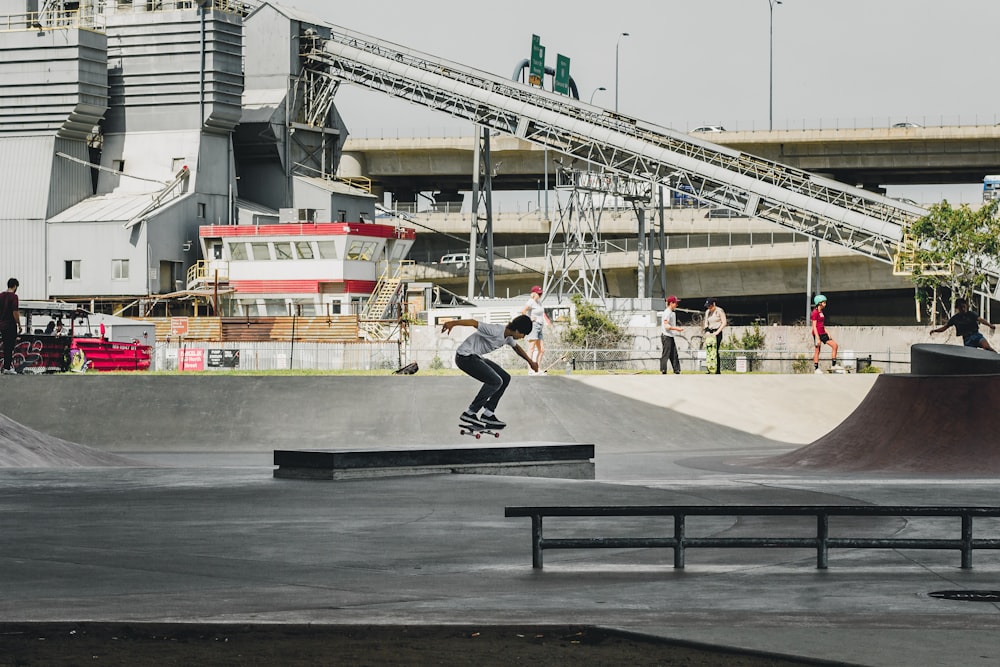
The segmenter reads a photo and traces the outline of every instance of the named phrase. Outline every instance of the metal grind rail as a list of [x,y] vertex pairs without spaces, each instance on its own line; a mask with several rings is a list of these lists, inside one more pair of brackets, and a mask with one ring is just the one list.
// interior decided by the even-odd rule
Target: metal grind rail
[[[638,548],[669,548],[674,550],[674,568],[684,568],[687,548],[815,548],[817,556],[817,569],[827,569],[830,548],[866,549],[948,549],[961,551],[961,569],[972,569],[972,553],[974,549],[1000,549],[1000,539],[973,539],[973,517],[1000,517],[1000,507],[916,506],[839,506],[817,505],[795,506],[739,505],[711,506],[670,505],[666,506],[509,506],[505,508],[505,517],[531,517],[532,567],[538,569],[543,568],[543,549]],[[958,517],[962,520],[958,538],[852,537],[831,537],[829,520],[833,517]],[[543,517],[656,517],[673,516],[673,537],[629,537],[543,538]],[[687,518],[692,516],[735,517],[779,517],[812,516],[816,518],[816,533],[810,537],[687,537]]]

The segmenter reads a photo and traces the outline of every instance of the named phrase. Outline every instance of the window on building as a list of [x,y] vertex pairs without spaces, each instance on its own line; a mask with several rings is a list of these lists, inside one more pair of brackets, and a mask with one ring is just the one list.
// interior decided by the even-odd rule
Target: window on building
[[373,241],[365,241],[355,240],[351,242],[346,255],[346,259],[360,261],[371,261],[373,255],[377,244]]
[[112,280],[127,280],[129,277],[129,259],[112,259]]
[[313,249],[311,243],[307,241],[297,241],[295,244],[295,248],[299,258],[304,259],[313,259],[314,257]]
[[256,261],[263,261],[270,260],[269,244],[265,242],[253,242],[255,243],[250,243],[252,259]]
[[81,277],[81,260],[65,260],[65,273],[64,278],[67,280],[79,280]]
[[197,205],[197,217],[200,219],[205,219],[207,211],[206,204],[200,201]]
[[242,242],[229,243],[229,254],[232,261],[242,261],[247,260],[247,255],[246,244]]
[[125,160],[112,160],[112,169],[119,173],[124,173],[125,165]]
[[248,316],[255,316],[260,314],[258,304],[254,301],[246,301],[238,303],[238,309],[243,312],[239,313]]
[[212,248],[213,259],[220,260],[223,258],[223,248],[221,244],[214,244]]
[[347,222],[347,214],[346,210],[338,210],[338,221],[341,222]]
[[183,157],[176,157],[171,159],[171,169],[174,174],[178,172],[187,164],[187,159]]
[[277,242],[274,244],[275,254],[275,260],[289,260],[293,259],[291,242]]
[[331,240],[327,241],[318,241],[317,246],[319,257],[323,259],[337,259],[336,242]]
[[271,316],[283,316],[288,315],[288,308],[284,300],[285,299],[264,299],[265,314]]
[[316,304],[312,301],[295,301],[295,311],[298,316],[303,316],[310,317],[316,315]]
[[311,223],[315,221],[316,215],[316,209],[308,208],[303,208],[301,209],[297,209],[297,220],[300,222],[304,222]]

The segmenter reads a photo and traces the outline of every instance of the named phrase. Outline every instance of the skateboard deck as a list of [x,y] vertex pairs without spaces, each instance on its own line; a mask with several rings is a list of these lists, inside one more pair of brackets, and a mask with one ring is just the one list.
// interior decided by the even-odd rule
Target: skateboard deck
[[705,336],[706,362],[706,368],[708,373],[714,374],[717,370],[717,361],[716,356],[717,340],[715,335],[708,332]]
[[495,430],[485,426],[475,426],[465,423],[460,423],[459,426],[461,435],[469,435],[473,436],[477,439],[480,439],[483,434],[492,435],[496,438],[500,437],[499,429]]
[[568,355],[564,354],[559,356],[556,360],[552,362],[544,368],[540,368],[539,374],[545,373],[561,362],[565,360]]

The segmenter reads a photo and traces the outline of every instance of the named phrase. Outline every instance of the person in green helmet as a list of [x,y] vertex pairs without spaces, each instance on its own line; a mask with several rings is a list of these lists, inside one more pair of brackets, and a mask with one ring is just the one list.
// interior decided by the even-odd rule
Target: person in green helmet
[[814,296],[814,308],[811,313],[811,329],[814,342],[814,352],[813,356],[814,366],[814,372],[818,374],[823,372],[819,367],[819,361],[821,348],[824,343],[831,347],[831,372],[844,372],[837,365],[837,357],[838,345],[826,331],[824,310],[827,304],[827,297],[821,294]]

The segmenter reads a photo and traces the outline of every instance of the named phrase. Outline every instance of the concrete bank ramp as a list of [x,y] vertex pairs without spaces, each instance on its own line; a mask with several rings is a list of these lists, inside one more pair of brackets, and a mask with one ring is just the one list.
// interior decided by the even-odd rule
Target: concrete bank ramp
[[[116,453],[269,452],[280,449],[342,449],[376,447],[470,446],[470,437],[459,435],[457,418],[479,386],[468,376],[213,376],[89,375],[7,377],[12,392],[3,399],[4,410],[30,429]],[[497,412],[509,425],[496,445],[511,445],[517,442],[592,443],[599,455],[655,452],[663,454],[762,447],[786,451],[788,444],[808,444],[833,428],[855,407],[871,386],[874,376],[788,376],[698,375],[666,376],[657,375],[546,376],[515,376]]]
[[995,435],[1000,429],[1000,375],[941,376],[883,375],[853,413],[831,432],[807,446],[786,454],[767,459],[757,465],[776,468],[852,472],[884,472],[971,475],[1000,475],[1000,442]]
[[78,444],[45,434],[25,426],[0,414],[0,467],[8,468],[15,467],[31,468],[48,467],[94,467],[117,466],[149,466],[121,456],[109,453],[96,448]]

